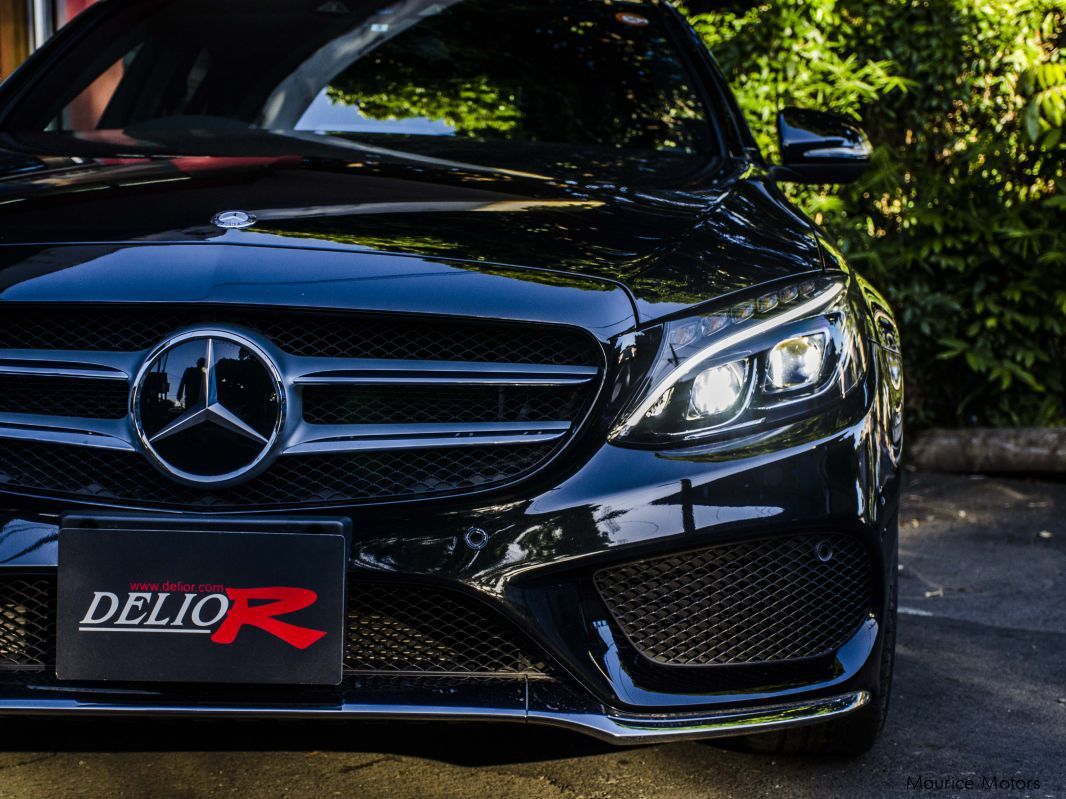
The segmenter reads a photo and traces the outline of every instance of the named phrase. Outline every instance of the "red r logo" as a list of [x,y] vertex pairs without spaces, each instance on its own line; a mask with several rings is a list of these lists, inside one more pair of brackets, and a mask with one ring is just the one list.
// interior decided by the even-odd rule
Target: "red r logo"
[[[211,637],[211,642],[228,645],[233,643],[242,627],[246,625],[257,627],[295,647],[304,650],[325,636],[325,632],[298,626],[280,620],[276,617],[305,609],[317,601],[318,595],[309,589],[288,587],[266,587],[264,588],[242,589],[227,588],[226,593],[232,603],[222,623]],[[267,600],[265,604],[249,605],[250,600]]]

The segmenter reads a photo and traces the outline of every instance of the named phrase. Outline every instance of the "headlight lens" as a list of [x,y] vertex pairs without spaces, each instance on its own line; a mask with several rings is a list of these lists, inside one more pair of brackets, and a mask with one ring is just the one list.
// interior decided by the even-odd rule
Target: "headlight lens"
[[768,383],[775,390],[784,390],[795,389],[813,385],[820,379],[825,362],[826,349],[824,332],[811,335],[799,336],[782,341],[773,347],[768,356]]
[[690,413],[693,418],[713,418],[736,408],[742,399],[747,381],[747,361],[737,361],[721,366],[713,367],[699,373],[694,380],[690,394]]
[[615,443],[643,446],[680,445],[787,421],[817,412],[850,391],[865,372],[865,357],[848,308],[846,278],[817,278],[803,280],[704,314],[671,321],[663,325],[661,350],[645,382],[623,411],[610,436]]

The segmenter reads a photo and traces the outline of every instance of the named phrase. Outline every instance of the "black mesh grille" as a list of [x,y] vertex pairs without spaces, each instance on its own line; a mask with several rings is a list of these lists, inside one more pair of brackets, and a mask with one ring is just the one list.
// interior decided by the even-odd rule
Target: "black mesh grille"
[[353,671],[389,672],[400,671],[434,673],[497,673],[501,674],[542,673],[545,666],[514,628],[482,603],[452,591],[403,585],[354,583],[350,586],[346,650],[346,667]]
[[856,631],[870,611],[872,599],[871,569],[867,551],[857,539],[842,535],[808,535],[732,544],[630,563],[597,572],[594,584],[630,643],[647,658],[664,665],[701,665],[767,663],[816,657],[837,649]]
[[[185,488],[159,473],[140,454],[25,441],[0,441],[0,488],[148,506],[225,508],[276,507],[445,496],[505,485],[530,475],[566,442],[562,439],[552,443],[281,456],[264,474],[239,487],[214,491]],[[318,312],[210,306],[36,306],[7,303],[0,332],[0,348],[138,352],[154,347],[181,328],[198,323],[244,325],[290,354],[326,358],[599,366],[603,356],[595,339],[577,328],[498,322],[404,318],[340,312]],[[560,386],[522,390],[474,385],[430,390],[390,385],[307,388],[303,396],[305,420],[317,425],[509,422],[571,422],[571,434],[593,402],[598,383],[592,380],[578,387]],[[30,376],[0,377],[0,412],[91,418],[119,419],[126,415],[130,391],[126,381],[73,380]]]
[[194,313],[189,319],[162,309],[111,309],[67,307],[61,309],[5,306],[5,323],[0,332],[0,347],[15,349],[81,350],[134,352],[155,347],[169,334],[185,325],[198,321]]
[[61,415],[85,418],[122,418],[127,414],[130,386],[125,380],[70,379],[19,375],[15,376],[0,376],[0,412],[48,415]]
[[0,668],[45,666],[54,662],[54,639],[55,597],[54,580],[42,577],[16,577],[0,579]]
[[258,328],[282,349],[297,355],[354,358],[436,360],[474,362],[526,363],[572,365],[594,365],[599,362],[590,339],[582,333],[539,326],[489,325],[443,322],[422,323],[404,321],[310,317],[310,325],[296,324],[284,317],[265,317],[261,319],[250,319],[245,323]]
[[[345,671],[354,672],[493,674],[541,674],[546,670],[543,661],[521,633],[488,606],[457,591],[409,585],[354,582],[349,586],[345,657]],[[45,576],[0,578],[0,670],[15,668],[45,668],[55,664],[55,579]]]
[[185,487],[166,478],[137,453],[0,439],[0,488],[67,495],[93,500],[113,500],[144,505],[204,507],[260,507],[353,502],[440,495],[492,487],[515,480],[535,469],[550,455],[555,445],[513,445],[281,457],[267,472],[245,484],[213,492]]
[[184,326],[207,322],[238,324],[259,331],[281,349],[297,356],[579,365],[598,365],[597,343],[581,331],[538,325],[409,320],[358,315],[218,308],[187,308],[180,306],[90,308],[5,308],[5,323],[0,331],[0,348],[91,350],[96,351],[141,351],[156,346],[170,334]]
[[323,387],[306,387],[303,396],[303,413],[306,421],[319,424],[349,424],[526,422],[569,421],[577,418],[586,394],[582,389],[469,387],[465,388],[371,387]]

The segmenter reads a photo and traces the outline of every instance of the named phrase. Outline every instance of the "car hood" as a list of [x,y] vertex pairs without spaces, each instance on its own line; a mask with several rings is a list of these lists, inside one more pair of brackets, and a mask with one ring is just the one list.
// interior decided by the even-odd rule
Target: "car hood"
[[[250,134],[240,137],[186,136],[177,144],[107,132],[80,136],[49,134],[0,137],[0,300],[279,302],[421,312],[499,314],[573,321],[605,330],[651,320],[697,303],[777,278],[822,268],[820,253],[810,225],[759,178],[725,170],[690,191],[654,187],[680,165],[663,158],[595,163],[572,153],[501,145],[490,165],[444,144],[431,155],[316,134]],[[216,213],[240,209],[257,217],[251,228],[225,230],[212,223]],[[338,291],[343,283],[358,284],[358,290]]]

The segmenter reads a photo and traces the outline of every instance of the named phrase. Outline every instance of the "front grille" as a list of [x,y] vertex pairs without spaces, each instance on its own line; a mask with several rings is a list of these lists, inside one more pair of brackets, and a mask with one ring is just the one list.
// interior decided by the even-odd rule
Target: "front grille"
[[180,506],[217,509],[303,505],[392,500],[438,496],[488,488],[513,481],[533,471],[554,449],[553,445],[521,445],[482,447],[463,447],[387,452],[362,452],[282,457],[266,472],[245,484],[213,491],[179,485],[153,468],[144,458],[135,453],[34,442],[0,439],[0,488],[69,496],[90,501],[110,501],[149,506]]
[[94,419],[114,419],[126,416],[128,409],[130,386],[125,380],[69,379],[50,377],[0,375],[0,413],[16,413],[75,417]]
[[572,365],[597,365],[599,360],[594,341],[577,331],[537,325],[440,320],[422,321],[344,314],[179,306],[168,305],[158,308],[134,307],[5,308],[4,324],[0,330],[0,348],[134,352],[154,348],[168,335],[186,326],[204,323],[238,324],[261,333],[280,349],[294,355],[320,357]]
[[453,388],[432,388],[340,387],[308,387],[303,392],[303,413],[306,421],[317,424],[399,424],[422,423],[534,422],[565,420],[577,417],[585,398],[583,390],[573,388],[487,387]]
[[[48,436],[29,434],[26,419],[0,419],[0,490],[146,507],[191,508],[271,508],[443,497],[501,487],[532,475],[566,445],[594,404],[603,356],[597,340],[577,328],[501,322],[209,306],[24,306],[7,303],[0,334],[0,394],[0,414],[62,417]],[[302,409],[304,425],[298,429],[312,443],[286,441],[295,452],[283,454],[263,473],[239,486],[216,491],[188,488],[157,471],[137,450],[131,426],[92,423],[88,420],[120,420],[128,414],[130,382],[84,377],[88,374],[136,374],[147,352],[181,329],[199,323],[249,329],[293,357],[284,359],[291,369],[307,368],[313,376],[306,385],[291,374],[293,406]],[[25,351],[48,350],[37,362]],[[33,419],[34,429],[48,428],[49,422]],[[89,440],[109,448],[83,446]]]
[[843,535],[805,535],[731,544],[633,562],[599,571],[594,578],[596,588],[630,644],[645,657],[661,665],[686,666],[768,663],[813,658],[836,650],[857,631],[872,607],[872,575],[868,552],[856,538]]
[[[547,670],[534,645],[503,617],[481,601],[452,590],[412,585],[353,581],[349,586],[344,668],[346,672],[496,675],[541,675]],[[49,668],[55,665],[55,579],[45,576],[0,578],[0,670]]]

